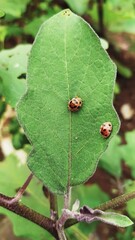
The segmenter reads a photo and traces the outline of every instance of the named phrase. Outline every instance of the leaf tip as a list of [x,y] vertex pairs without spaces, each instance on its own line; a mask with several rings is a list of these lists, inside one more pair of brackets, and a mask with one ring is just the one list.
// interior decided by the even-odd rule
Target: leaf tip
[[66,17],[69,17],[72,13],[73,12],[69,9],[66,9],[62,11],[62,15]]

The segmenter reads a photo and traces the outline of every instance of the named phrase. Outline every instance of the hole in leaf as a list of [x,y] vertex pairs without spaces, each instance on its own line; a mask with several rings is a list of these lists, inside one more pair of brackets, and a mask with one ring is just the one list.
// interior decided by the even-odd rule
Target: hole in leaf
[[26,73],[23,73],[16,78],[20,79],[26,79]]

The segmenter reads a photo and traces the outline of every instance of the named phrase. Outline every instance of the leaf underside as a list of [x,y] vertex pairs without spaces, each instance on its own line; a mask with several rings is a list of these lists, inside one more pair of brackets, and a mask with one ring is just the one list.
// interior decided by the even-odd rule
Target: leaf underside
[[[27,77],[28,85],[27,93],[23,97],[19,103],[17,109],[19,120],[34,148],[28,158],[28,165],[32,172],[53,192],[62,194],[67,191],[67,187],[77,185],[87,180],[94,173],[99,157],[105,150],[110,140],[116,133],[119,127],[118,117],[112,105],[112,94],[116,71],[115,66],[101,46],[100,40],[88,24],[81,18],[73,13],[69,10],[64,10],[47,21],[42,25],[37,36],[32,48],[28,64],[28,73]],[[77,112],[70,112],[68,109],[68,101],[77,96],[81,97],[83,102],[82,108]],[[104,139],[99,132],[101,124],[108,121],[112,122],[113,130],[111,135],[108,139]]]

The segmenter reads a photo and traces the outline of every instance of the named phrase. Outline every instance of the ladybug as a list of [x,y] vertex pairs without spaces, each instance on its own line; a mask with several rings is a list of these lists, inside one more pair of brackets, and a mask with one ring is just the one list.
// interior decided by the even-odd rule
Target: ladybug
[[106,122],[102,124],[100,128],[100,134],[101,134],[103,138],[108,138],[110,135],[112,131],[112,126],[111,122]]
[[71,99],[68,103],[68,109],[73,112],[75,112],[79,110],[81,108],[82,104],[82,99],[78,97],[75,97]]

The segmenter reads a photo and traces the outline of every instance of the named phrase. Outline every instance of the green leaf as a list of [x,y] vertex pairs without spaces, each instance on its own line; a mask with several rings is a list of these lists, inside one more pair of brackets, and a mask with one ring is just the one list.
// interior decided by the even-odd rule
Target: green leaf
[[53,6],[53,9],[52,6],[48,6],[46,14],[39,17],[35,17],[34,19],[24,26],[24,33],[32,35],[34,38],[37,33],[42,23],[46,20],[52,16],[56,13],[57,13],[61,10],[59,6],[55,5],[57,6]]
[[65,0],[65,1],[74,12],[78,14],[83,15],[86,11],[88,7],[89,0],[78,0],[80,1],[76,0]]
[[26,89],[26,82],[24,77],[25,77],[27,65],[27,61],[31,46],[32,45],[26,44],[28,45],[19,45],[16,47],[12,49],[8,50],[4,50],[0,52],[0,76],[2,80],[3,86],[3,94],[5,97],[7,102],[13,107],[15,107],[16,104],[20,98],[24,93]]
[[132,71],[127,67],[123,65],[119,62],[115,60],[116,65],[117,63],[118,72],[122,75],[127,78],[131,78],[132,76]]
[[46,15],[45,15],[35,18],[27,24],[24,26],[24,32],[25,34],[29,34],[33,36],[34,38],[37,33],[39,29],[39,28],[44,21],[48,19],[47,18]]
[[12,16],[17,18],[21,17],[22,14],[25,10],[27,6],[27,4],[31,1],[29,0],[22,0],[24,1],[16,0],[0,0],[0,6],[3,11],[7,14],[12,15]]
[[[87,23],[81,18],[74,14],[69,10],[64,10],[44,23],[40,29],[35,41],[30,55],[28,67],[28,90],[19,103],[17,110],[20,123],[24,128],[27,136],[33,146],[33,150],[28,159],[28,165],[31,170],[52,192],[61,193],[66,193],[68,185],[72,186],[80,184],[88,179],[94,172],[100,156],[106,149],[109,142],[118,130],[119,124],[117,115],[112,105],[112,93],[116,71],[115,66],[107,54],[101,46],[100,40]],[[68,109],[68,101],[76,96],[82,97],[83,107],[77,112],[70,112]],[[104,139],[99,132],[101,124],[107,121],[112,122],[113,128],[112,134],[108,139]]]
[[112,141],[110,143],[107,150],[106,151],[102,156],[100,161],[99,162],[99,167],[100,167],[106,170],[107,172],[116,177],[120,177],[121,175],[121,163],[122,157],[121,150],[120,146],[121,140],[119,136],[115,136],[117,137],[114,137]]
[[127,165],[131,168],[131,173],[133,178],[135,178],[135,156],[134,152],[135,140],[135,131],[130,131],[132,132],[128,132],[125,134],[125,138],[127,143],[128,144],[120,145],[121,142],[120,137],[116,136],[111,142],[106,152],[103,154],[99,163],[99,166],[104,169],[111,174],[116,177],[120,177],[121,175],[121,160],[124,160]]
[[[26,180],[30,173],[30,172],[25,164],[22,165],[16,157],[12,155],[11,155],[6,159],[0,163],[0,192],[4,194],[12,197],[16,195],[16,190],[20,188]],[[52,239],[49,233],[35,224],[1,207],[0,209],[0,213],[3,214],[7,215],[8,217],[11,221],[12,222],[14,231],[16,235],[17,236],[30,238],[30,240],[34,240],[36,239],[40,240],[47,239],[51,240]],[[32,181],[26,190],[26,191],[21,201],[29,207],[33,209],[42,214],[48,215],[49,213],[49,206],[48,201],[44,196],[42,190],[42,186],[39,181],[38,181],[34,178],[33,177]]]
[[133,178],[135,178],[135,129],[134,131],[128,132],[125,134],[125,137],[127,144],[121,146],[121,151],[122,157],[126,163],[131,169],[131,173]]
[[[121,0],[108,0],[103,3],[104,20],[104,24],[107,30],[114,32],[122,32],[135,33],[135,17],[134,4],[134,0],[125,1]],[[94,23],[96,28],[98,28],[98,19],[97,2],[95,1],[91,8],[88,9],[88,12]]]
[[103,214],[98,217],[99,218],[101,218],[101,222],[102,221],[109,224],[119,227],[127,227],[133,224],[133,223],[128,217],[117,213],[111,212],[104,212]]
[[[105,25],[108,26],[109,30],[116,32],[127,32],[134,33],[135,31],[135,17],[134,4],[134,0],[124,1],[123,3],[123,0],[108,0],[104,5],[104,17]],[[131,29],[128,27],[131,26]]]

